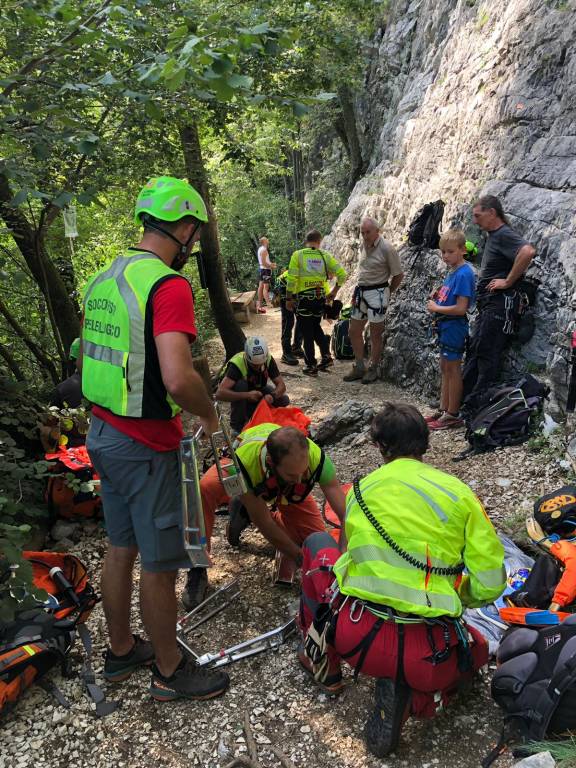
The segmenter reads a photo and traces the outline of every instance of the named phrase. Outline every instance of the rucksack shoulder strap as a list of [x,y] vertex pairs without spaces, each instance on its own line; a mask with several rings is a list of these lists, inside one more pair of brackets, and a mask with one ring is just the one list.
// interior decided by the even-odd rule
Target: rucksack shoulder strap
[[559,665],[546,688],[541,694],[533,710],[525,714],[530,720],[530,738],[539,740],[545,736],[551,719],[565,691],[574,686],[576,682],[576,650],[563,664]]

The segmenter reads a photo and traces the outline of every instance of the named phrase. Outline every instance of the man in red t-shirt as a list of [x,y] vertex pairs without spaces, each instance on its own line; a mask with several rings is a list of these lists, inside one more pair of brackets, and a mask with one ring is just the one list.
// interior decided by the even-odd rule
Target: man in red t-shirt
[[[94,403],[87,447],[101,482],[104,513],[109,544],[103,567],[101,586],[110,644],[105,657],[104,678],[115,682],[126,678],[141,665],[152,665],[151,695],[160,702],[180,698],[205,699],[222,694],[230,684],[227,674],[217,671],[206,672],[180,652],[176,639],[177,605],[175,586],[178,569],[191,566],[183,545],[179,444],[183,434],[179,409],[198,415],[207,435],[218,429],[218,418],[203,382],[193,367],[190,344],[196,336],[192,290],[187,280],[177,273],[188,260],[193,243],[199,239],[201,225],[208,220],[205,205],[196,191],[188,184],[170,176],[151,179],[141,192],[136,205],[136,218],[145,228],[140,243],[112,262],[89,282],[85,295],[81,354],[79,359],[84,395]],[[142,618],[151,642],[132,634],[130,620],[133,568],[138,554],[141,562],[140,601]]]

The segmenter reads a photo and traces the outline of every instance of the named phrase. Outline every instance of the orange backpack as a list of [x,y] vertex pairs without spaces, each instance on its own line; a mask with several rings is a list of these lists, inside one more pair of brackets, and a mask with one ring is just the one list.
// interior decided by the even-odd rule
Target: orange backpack
[[85,623],[98,599],[88,580],[86,568],[80,560],[72,555],[63,553],[27,551],[22,554],[32,565],[34,586],[45,590],[50,595],[45,604],[19,612],[11,622],[0,623],[0,716],[7,715],[29,686],[37,681],[51,692],[63,706],[70,706],[56,686],[40,679],[51,669],[59,664],[64,676],[71,676],[69,654],[77,631],[87,652],[81,675],[88,693],[97,704],[96,713],[100,717],[114,710],[116,703],[105,701],[102,693],[94,684],[94,675],[90,666],[91,642]]
[[[55,462],[53,469],[54,476],[49,477],[45,495],[45,499],[52,515],[68,519],[73,518],[87,518],[96,517],[101,511],[101,498],[92,488],[94,481],[98,481],[98,476],[95,472],[85,446],[81,446],[68,448],[61,446],[56,453],[46,453],[45,457],[47,461]],[[79,489],[72,488],[65,478],[66,473],[73,473],[74,479],[79,484]],[[87,489],[82,489],[83,483]]]

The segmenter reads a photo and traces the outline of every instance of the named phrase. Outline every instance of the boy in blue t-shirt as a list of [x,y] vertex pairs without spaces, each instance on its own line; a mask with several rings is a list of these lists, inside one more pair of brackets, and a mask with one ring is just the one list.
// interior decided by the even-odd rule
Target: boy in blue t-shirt
[[475,274],[472,267],[463,259],[467,252],[465,235],[461,230],[451,229],[441,235],[439,246],[443,260],[449,266],[449,272],[441,288],[436,291],[433,297],[427,304],[427,310],[435,315],[440,348],[441,388],[440,410],[426,419],[431,430],[455,428],[462,426],[463,422],[459,415],[463,387],[462,380],[461,364],[468,334],[467,310],[475,303]]

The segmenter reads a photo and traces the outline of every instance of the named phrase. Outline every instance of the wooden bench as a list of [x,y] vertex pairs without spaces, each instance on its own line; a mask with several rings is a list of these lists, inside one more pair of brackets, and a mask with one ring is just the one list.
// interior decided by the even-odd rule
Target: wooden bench
[[256,291],[247,291],[238,294],[230,295],[230,301],[237,320],[241,323],[250,323],[250,309],[254,302]]

